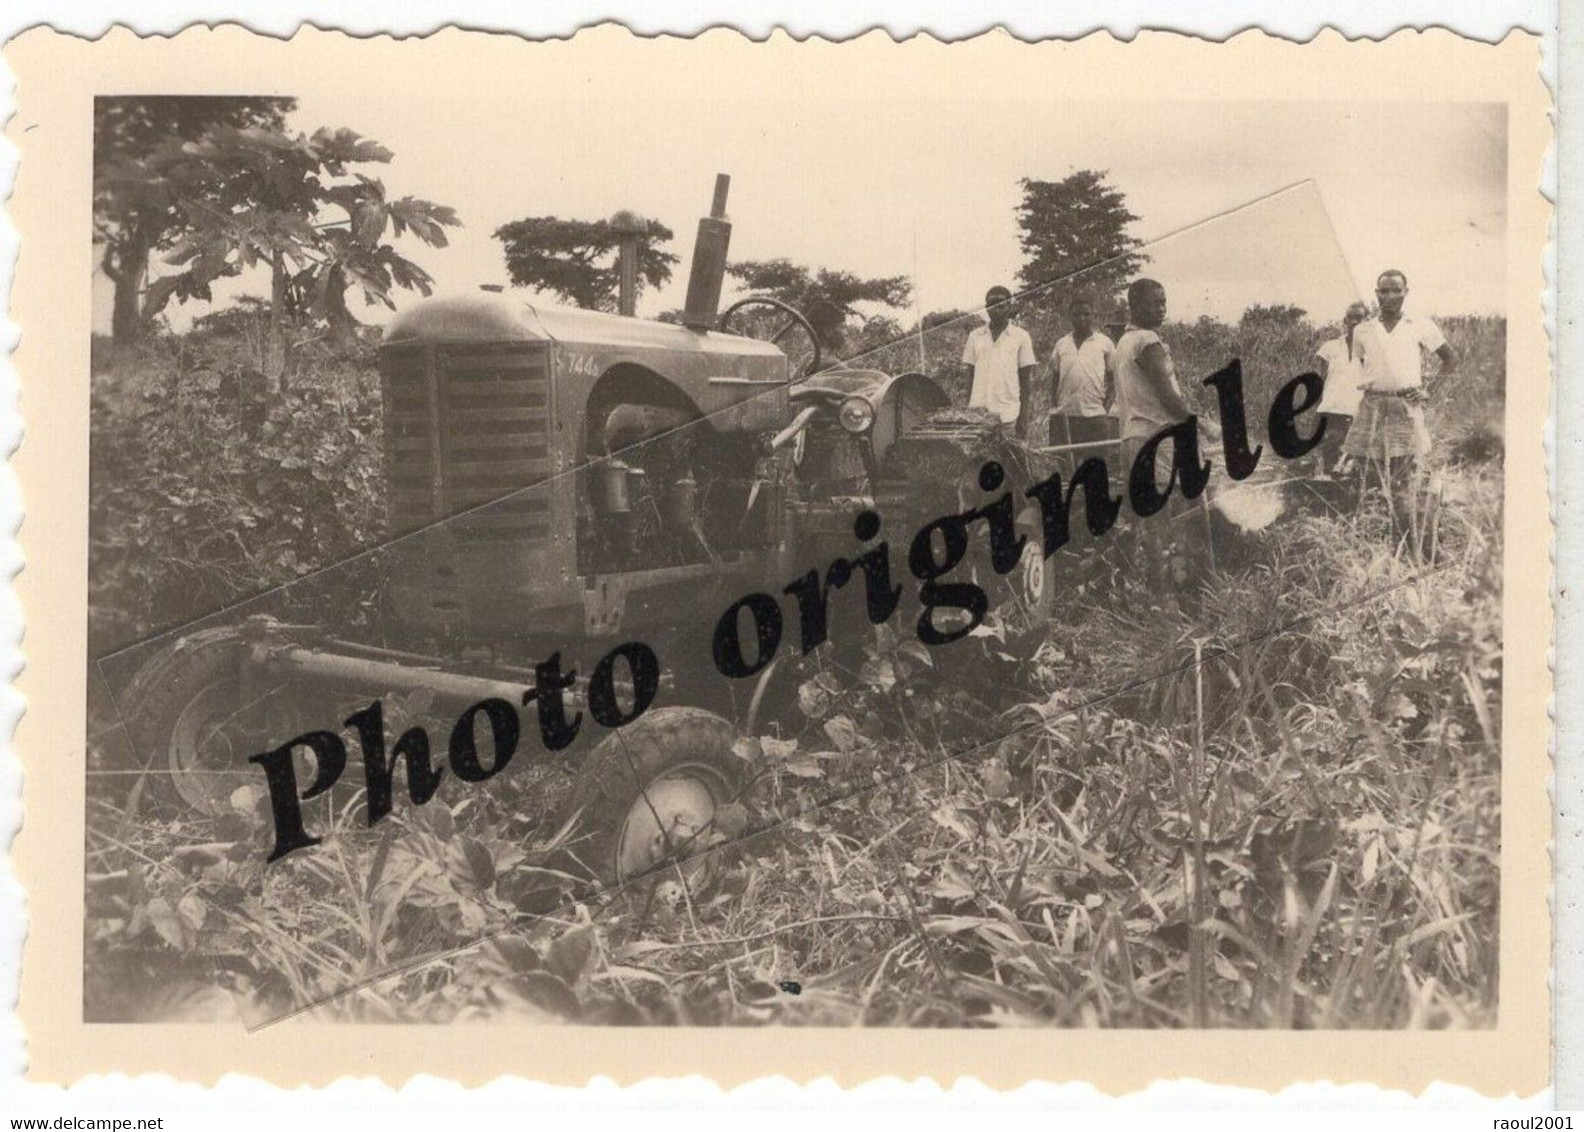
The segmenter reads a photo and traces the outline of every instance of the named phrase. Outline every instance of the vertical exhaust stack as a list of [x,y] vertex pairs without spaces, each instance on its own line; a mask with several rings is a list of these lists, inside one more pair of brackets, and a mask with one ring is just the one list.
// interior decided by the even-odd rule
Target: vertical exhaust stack
[[731,233],[731,224],[725,212],[730,176],[721,172],[716,178],[711,213],[700,221],[691,267],[683,323],[691,329],[703,331],[714,327],[718,313]]

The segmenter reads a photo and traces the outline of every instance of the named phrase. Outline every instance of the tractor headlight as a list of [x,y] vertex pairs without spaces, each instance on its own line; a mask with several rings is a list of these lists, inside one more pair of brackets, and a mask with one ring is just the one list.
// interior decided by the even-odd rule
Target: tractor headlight
[[839,410],[839,422],[846,431],[857,434],[865,433],[873,426],[875,415],[874,405],[866,398],[861,396],[852,396],[843,401]]

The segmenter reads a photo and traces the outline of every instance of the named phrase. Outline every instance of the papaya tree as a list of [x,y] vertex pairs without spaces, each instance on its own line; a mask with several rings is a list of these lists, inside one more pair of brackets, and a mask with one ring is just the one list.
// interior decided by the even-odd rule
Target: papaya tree
[[150,259],[168,251],[189,223],[188,206],[192,201],[170,160],[172,147],[196,140],[215,127],[281,129],[296,101],[278,97],[196,96],[100,96],[94,105],[93,197],[94,239],[101,269],[113,285],[112,336],[120,344],[139,338],[175,295],[173,285],[150,286]]
[[392,241],[408,234],[431,246],[446,246],[445,228],[460,223],[453,209],[413,197],[390,198],[383,183],[356,167],[390,162],[393,154],[383,146],[348,129],[320,129],[309,135],[262,128],[216,128],[166,154],[170,175],[190,193],[187,229],[164,260],[179,271],[159,281],[179,298],[208,298],[212,282],[260,266],[268,271],[271,283],[269,348],[265,368],[273,386],[283,368],[286,327],[292,323],[322,321],[343,336],[356,324],[345,300],[354,288],[369,302],[394,307],[394,292],[403,288],[431,294],[433,280],[423,268],[396,250]]

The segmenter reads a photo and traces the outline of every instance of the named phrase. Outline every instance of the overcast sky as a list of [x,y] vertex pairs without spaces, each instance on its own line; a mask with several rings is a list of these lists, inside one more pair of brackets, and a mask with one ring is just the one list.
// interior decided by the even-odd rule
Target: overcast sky
[[[920,310],[974,307],[991,283],[1012,283],[1022,260],[1015,221],[1020,177],[1055,180],[1081,168],[1104,170],[1140,218],[1132,231],[1151,245],[1151,272],[1169,286],[1173,318],[1236,317],[1252,302],[1292,302],[1329,322],[1388,265],[1407,271],[1415,308],[1433,314],[1499,311],[1505,288],[1505,107],[1480,104],[1212,103],[956,99],[853,103],[836,99],[718,103],[673,95],[650,99],[582,85],[575,99],[503,91],[502,98],[395,91],[383,98],[301,93],[292,129],[344,125],[386,144],[396,159],[378,172],[392,195],[415,195],[453,206],[464,221],[443,251],[406,241],[403,250],[430,271],[442,293],[507,281],[496,226],[530,214],[594,219],[627,207],[670,225],[682,263],[668,287],[644,297],[642,314],[681,306],[696,221],[708,206],[715,171],[731,173],[732,258],[788,257],[799,263],[914,279]],[[221,306],[237,293],[268,294],[264,280],[247,277],[216,288]],[[108,327],[108,285],[95,279],[96,327]],[[190,304],[171,313],[178,327],[207,308]],[[354,313],[381,322],[386,313],[353,300]]]

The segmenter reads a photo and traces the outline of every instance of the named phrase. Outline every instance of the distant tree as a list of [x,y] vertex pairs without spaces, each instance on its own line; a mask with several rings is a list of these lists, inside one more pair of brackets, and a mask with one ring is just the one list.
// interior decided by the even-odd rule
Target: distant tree
[[182,185],[167,174],[170,148],[196,139],[215,127],[280,129],[296,102],[291,98],[211,96],[102,96],[94,104],[93,196],[94,239],[100,250],[100,267],[113,284],[112,337],[123,343],[141,336],[174,294],[170,287],[149,288],[150,258],[167,249],[189,223],[188,204]]
[[[513,285],[549,291],[582,308],[612,311],[616,308],[619,275],[616,261],[621,236],[609,220],[565,220],[551,216],[525,218],[502,225],[493,235],[503,243],[508,275]],[[658,247],[674,238],[672,230],[657,221],[648,220],[646,233],[639,243],[638,283],[640,293],[645,286],[658,287],[669,281],[679,257]]]
[[967,323],[970,327],[977,324],[979,317],[973,312],[953,308],[929,312],[922,317],[922,327],[926,332],[936,328],[961,321],[972,320]]
[[270,349],[265,368],[273,384],[284,360],[284,327],[290,322],[322,321],[343,336],[356,324],[344,299],[348,290],[356,287],[368,301],[394,307],[395,288],[431,293],[433,281],[425,270],[395,250],[389,240],[409,233],[430,246],[446,246],[445,228],[460,223],[453,209],[411,197],[390,199],[382,182],[353,167],[390,162],[390,150],[348,129],[320,129],[310,136],[271,129],[222,127],[209,130],[201,139],[170,148],[164,156],[167,173],[187,197],[188,227],[164,260],[182,270],[152,284],[181,298],[209,299],[211,283],[259,264],[267,267],[271,276]]
[[[840,354],[845,345],[845,327],[849,318],[856,314],[856,304],[865,303],[892,309],[904,307],[911,299],[912,285],[907,276],[864,278],[850,272],[814,269],[781,258],[761,261],[742,261],[728,265],[727,272],[749,292],[775,297],[801,311],[814,323],[826,350]],[[861,346],[871,347],[876,339],[894,327],[899,334],[901,328],[881,313],[867,319],[859,337]]]
[[901,308],[909,302],[913,290],[907,276],[864,278],[847,271],[834,271],[824,268],[812,269],[783,258],[761,261],[742,261],[728,265],[727,273],[740,282],[746,291],[771,295],[802,310],[822,300],[850,310],[856,303],[871,303],[890,308]]
[[1017,279],[1021,290],[1040,289],[1029,300],[1043,310],[1061,313],[1075,293],[1085,294],[1095,302],[1098,312],[1107,313],[1131,279],[1150,258],[1139,250],[1142,244],[1127,228],[1139,218],[1127,208],[1124,194],[1107,182],[1104,171],[1082,170],[1056,182],[1022,178],[1023,199],[1017,210],[1021,247],[1027,257]]
[[1239,321],[1240,332],[1246,333],[1263,331],[1275,331],[1282,332],[1300,328],[1305,322],[1308,313],[1302,308],[1292,304],[1254,304],[1245,309]]

